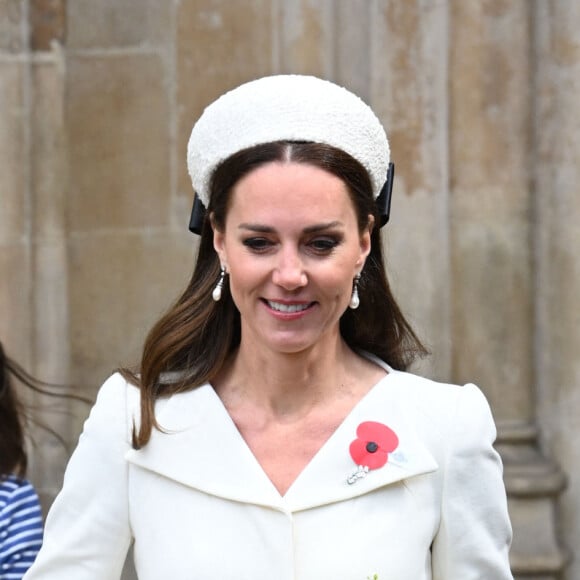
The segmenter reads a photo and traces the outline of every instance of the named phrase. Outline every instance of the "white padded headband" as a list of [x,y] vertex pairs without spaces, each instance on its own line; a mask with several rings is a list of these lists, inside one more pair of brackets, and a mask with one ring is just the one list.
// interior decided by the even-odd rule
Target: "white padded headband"
[[214,171],[221,162],[240,150],[264,143],[283,140],[309,141],[327,144],[347,152],[366,168],[371,178],[374,197],[378,196],[385,181],[390,158],[390,152],[386,134],[380,122],[369,106],[357,96],[346,89],[330,82],[312,76],[292,75],[266,77],[246,83],[224,94],[206,108],[192,130],[187,149],[187,163],[194,190],[207,208],[209,200],[211,179]]

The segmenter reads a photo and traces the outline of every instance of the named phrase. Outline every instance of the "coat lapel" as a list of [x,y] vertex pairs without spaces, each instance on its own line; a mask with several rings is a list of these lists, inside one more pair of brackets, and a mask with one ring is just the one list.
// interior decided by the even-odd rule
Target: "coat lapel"
[[144,449],[138,451],[130,450],[126,457],[129,462],[206,493],[241,502],[274,507],[281,507],[281,497],[245,443],[218,396],[210,385],[204,385],[191,391],[171,396],[156,416],[163,432],[154,430],[150,441]]
[[[362,399],[297,479],[289,490],[285,497],[292,511],[296,511],[347,499],[368,493],[376,489],[399,482],[406,479],[435,471],[439,466],[415,430],[413,415],[409,410],[408,400],[398,373],[391,372]],[[357,427],[364,421],[374,421],[386,425],[396,433],[399,440],[398,447],[388,457],[387,463],[382,467],[368,472],[366,476],[351,484],[346,481],[357,467],[349,452],[350,443],[356,438]]]
[[[150,443],[142,450],[128,452],[127,459],[130,463],[206,493],[235,501],[266,506],[288,512],[293,512],[348,499],[409,478],[435,471],[439,467],[414,427],[413,411],[409,411],[409,403],[401,373],[392,372],[377,384],[358,404],[306,467],[283,497],[277,491],[248,447],[211,386],[205,385],[189,392],[175,395],[165,402],[158,414],[158,420],[165,432],[154,431]],[[385,466],[371,471],[353,484],[348,484],[347,479],[356,466],[349,452],[350,443],[356,438],[356,429],[362,421],[377,421],[393,429],[399,438],[399,445],[389,457]]]

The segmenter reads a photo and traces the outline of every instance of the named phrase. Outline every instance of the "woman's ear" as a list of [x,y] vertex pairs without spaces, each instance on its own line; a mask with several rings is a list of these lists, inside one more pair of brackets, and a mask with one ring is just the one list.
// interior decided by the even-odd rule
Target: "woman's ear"
[[370,252],[371,248],[371,235],[374,225],[375,220],[372,214],[368,214],[368,221],[367,225],[363,231],[360,236],[360,246],[361,254],[360,259],[357,265],[362,266]]
[[224,232],[219,229],[216,224],[213,213],[211,213],[209,218],[213,233],[213,245],[216,252],[217,253],[221,263],[225,263],[224,256],[225,251],[224,246]]

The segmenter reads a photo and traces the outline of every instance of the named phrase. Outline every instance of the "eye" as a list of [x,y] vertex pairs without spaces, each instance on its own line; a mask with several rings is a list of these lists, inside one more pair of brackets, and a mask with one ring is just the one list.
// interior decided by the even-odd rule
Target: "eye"
[[308,244],[310,248],[318,254],[322,255],[331,253],[336,246],[341,242],[335,238],[323,237],[321,238],[316,238],[312,240]]
[[258,253],[267,251],[273,244],[271,241],[266,238],[262,237],[251,237],[243,240],[243,245],[249,248],[253,251]]

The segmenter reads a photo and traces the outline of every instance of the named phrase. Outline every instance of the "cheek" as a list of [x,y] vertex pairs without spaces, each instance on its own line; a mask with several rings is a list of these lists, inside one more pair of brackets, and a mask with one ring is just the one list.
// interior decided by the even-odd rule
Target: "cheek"
[[253,291],[260,287],[267,279],[268,275],[264,268],[257,264],[252,260],[246,260],[241,256],[236,256],[229,265],[229,279],[230,291],[236,305],[244,295]]
[[354,277],[352,265],[350,263],[343,268],[335,269],[331,269],[324,274],[317,275],[316,278],[320,284],[326,291],[327,294],[338,299],[342,299],[346,297],[350,297]]
[[230,265],[229,276],[229,282],[231,291],[233,296],[239,294],[240,290],[248,286],[249,282],[248,278],[247,273],[244,269],[239,267],[239,262],[237,266],[231,267]]

